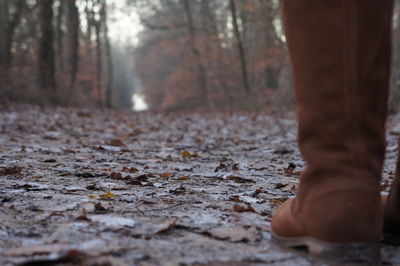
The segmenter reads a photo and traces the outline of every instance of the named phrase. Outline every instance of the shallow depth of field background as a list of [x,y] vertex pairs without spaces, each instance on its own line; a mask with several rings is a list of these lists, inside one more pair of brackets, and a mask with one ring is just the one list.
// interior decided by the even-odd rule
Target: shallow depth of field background
[[[14,101],[44,105],[128,108],[138,110],[152,109],[157,110],[219,109],[228,110],[283,110],[292,109],[294,105],[293,84],[280,14],[280,1],[275,0],[69,0],[0,0],[0,97],[2,101]],[[400,29],[398,21],[400,9],[396,7],[394,19],[394,41],[391,111],[396,111],[400,98]]]

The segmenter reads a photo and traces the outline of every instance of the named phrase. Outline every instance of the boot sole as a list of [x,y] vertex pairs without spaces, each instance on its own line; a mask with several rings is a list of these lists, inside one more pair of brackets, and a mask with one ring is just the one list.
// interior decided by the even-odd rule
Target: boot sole
[[312,259],[317,259],[329,263],[332,265],[381,265],[380,246],[379,244],[362,244],[358,243],[334,244],[316,239],[311,237],[295,237],[291,238],[278,236],[272,230],[271,232],[272,240],[280,246],[286,249],[296,252],[297,254],[309,256]]

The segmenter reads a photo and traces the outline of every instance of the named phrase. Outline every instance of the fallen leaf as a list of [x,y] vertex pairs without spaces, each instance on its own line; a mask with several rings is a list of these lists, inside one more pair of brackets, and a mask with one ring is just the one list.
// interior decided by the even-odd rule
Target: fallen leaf
[[293,183],[284,184],[280,183],[277,183],[275,186],[276,189],[279,189],[283,191],[289,192],[294,191],[296,190],[298,185]]
[[98,203],[95,203],[94,208],[94,212],[98,214],[102,213],[106,213],[107,211],[108,210],[104,207],[103,206],[100,202],[96,202]]
[[121,173],[115,172],[111,172],[113,173],[110,173],[108,177],[114,179],[122,179],[123,177]]
[[182,176],[180,177],[176,180],[182,181],[186,181],[190,179],[189,176]]
[[263,189],[264,188],[257,188],[256,191],[251,195],[254,197],[256,197],[260,194],[264,192]]
[[141,181],[137,180],[132,180],[128,182],[129,185],[140,186],[142,186],[143,185]]
[[22,171],[22,167],[16,166],[11,166],[7,167],[0,167],[0,175],[7,175],[20,174]]
[[107,215],[100,214],[96,215],[93,215],[89,217],[92,221],[101,223],[109,227],[117,227],[115,228],[124,227],[133,227],[136,223],[137,222],[133,220],[128,218],[112,215]]
[[199,154],[195,153],[190,153],[189,151],[185,150],[181,153],[181,154],[183,158],[199,157]]
[[231,201],[236,202],[243,202],[241,201],[239,196],[232,196],[228,199]]
[[135,173],[139,171],[137,168],[132,167],[128,168],[130,167],[123,167],[123,169],[122,170],[126,172]]
[[112,199],[116,197],[117,195],[111,192],[107,192],[107,193],[99,195],[100,198],[105,199]]
[[183,158],[187,158],[191,157],[191,153],[185,150],[184,150],[181,155],[182,155]]
[[175,219],[173,220],[167,221],[159,224],[153,225],[152,230],[150,230],[146,233],[149,234],[157,234],[164,233],[175,228],[177,220]]
[[274,199],[270,199],[269,201],[274,204],[276,205],[280,205],[281,204],[287,200],[287,198],[276,198]]
[[212,237],[221,240],[228,240],[232,242],[254,242],[258,241],[262,239],[262,235],[261,234],[255,227],[251,227],[247,229],[241,226],[237,226],[233,227],[218,227],[208,231],[205,233]]
[[235,204],[233,208],[235,212],[241,213],[246,212],[256,212],[252,206],[251,205],[245,206]]
[[285,148],[280,148],[276,150],[275,149],[274,153],[277,154],[285,155],[291,153],[293,153],[293,151],[289,149]]
[[158,175],[162,178],[169,178],[173,176],[175,174],[173,173],[165,172],[167,173],[162,173]]
[[71,149],[63,149],[63,152],[68,153],[75,153],[77,152]]
[[97,147],[97,149],[102,150],[114,152],[120,152],[121,150],[121,148],[119,147],[114,146],[110,145],[101,145]]
[[108,145],[116,147],[124,147],[125,145],[123,141],[121,139],[115,138],[116,139],[112,139],[107,142],[107,146]]
[[57,244],[53,244],[49,245],[39,245],[29,246],[14,248],[8,250],[4,253],[8,256],[16,256],[14,257],[21,256],[29,256],[40,255],[44,255],[52,253],[58,253],[66,247],[65,245]]
[[48,160],[44,160],[43,162],[48,163],[53,163],[58,162],[54,159],[46,159]]
[[232,175],[227,178],[230,180],[232,180],[236,182],[237,183],[254,183],[256,182],[250,179],[245,178],[237,176],[232,176]]
[[222,162],[215,168],[214,172],[225,171],[235,171],[239,170],[239,163],[235,163],[233,160],[227,159]]
[[176,195],[180,195],[185,193],[186,192],[186,188],[182,186],[179,187],[169,191],[171,193]]

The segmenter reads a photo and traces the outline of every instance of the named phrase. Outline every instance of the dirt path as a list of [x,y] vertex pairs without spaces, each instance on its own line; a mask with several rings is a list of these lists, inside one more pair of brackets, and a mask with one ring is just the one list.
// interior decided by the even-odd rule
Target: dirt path
[[[282,250],[271,243],[269,233],[271,212],[281,201],[295,194],[299,174],[304,164],[296,147],[296,126],[292,114],[282,116],[198,113],[194,114],[169,114],[51,108],[42,110],[33,106],[13,105],[0,111],[0,265],[302,265],[321,265],[323,264]],[[382,188],[386,191],[388,182],[392,177],[397,137],[400,131],[400,117],[391,117],[387,160]],[[383,259],[387,265],[400,265],[399,248],[386,246],[383,250]]]

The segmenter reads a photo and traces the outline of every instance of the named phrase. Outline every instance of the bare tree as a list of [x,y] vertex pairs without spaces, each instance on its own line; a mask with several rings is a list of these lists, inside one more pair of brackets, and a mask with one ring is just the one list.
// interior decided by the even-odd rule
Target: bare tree
[[247,94],[250,94],[250,87],[248,74],[247,65],[246,55],[245,52],[242,39],[239,28],[237,11],[236,6],[236,4],[234,0],[230,0],[230,8],[234,33],[236,40],[239,54],[241,69],[242,77],[243,81],[243,85]]
[[103,25],[104,29],[104,35],[105,49],[107,64],[107,74],[106,95],[106,105],[108,108],[112,107],[112,95],[113,73],[113,67],[112,56],[111,47],[108,30],[108,21],[107,17],[106,0],[102,0],[101,13],[101,24]]
[[54,48],[53,43],[54,39],[53,24],[53,0],[42,0],[38,1],[39,11],[39,15],[40,29],[41,35],[39,39],[39,80],[39,84],[43,90],[56,90],[55,75]]
[[64,53],[63,55],[64,49],[63,43],[64,31],[63,33],[64,11],[65,1],[61,0],[59,0],[58,3],[57,15],[56,20],[56,43],[58,59],[57,67],[60,74],[63,73],[64,69]]
[[[2,0],[0,3],[0,11],[1,23],[0,21],[2,32],[1,48],[0,57],[0,63],[4,68],[7,72],[11,67],[12,61],[12,45],[15,32],[17,27],[20,22],[22,14],[26,4],[25,0],[17,0],[10,3],[9,0]],[[12,4],[15,10],[13,14],[9,11]]]
[[191,2],[193,1],[187,0],[181,0],[182,5],[183,5],[186,16],[187,29],[189,34],[189,44],[191,48],[192,55],[192,59],[196,67],[199,90],[200,98],[200,104],[207,104],[207,98],[208,88],[206,72],[205,67],[203,63],[199,49],[197,47],[197,38],[196,31],[194,23],[192,10],[191,7]]
[[76,0],[67,0],[68,14],[68,37],[69,43],[68,48],[69,54],[68,52],[69,68],[69,86],[71,90],[75,87],[76,77],[78,71],[79,57],[79,12],[76,4]]

